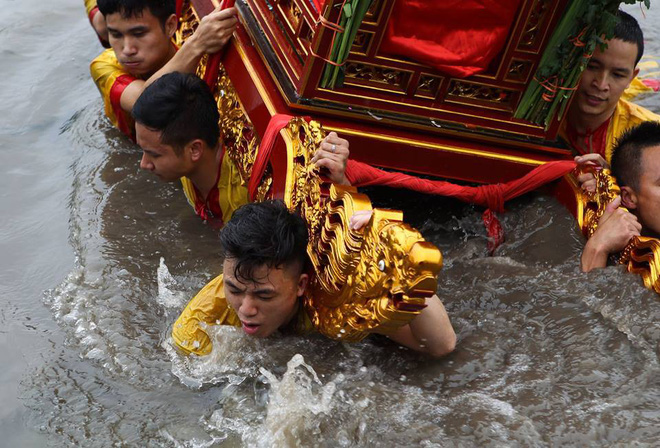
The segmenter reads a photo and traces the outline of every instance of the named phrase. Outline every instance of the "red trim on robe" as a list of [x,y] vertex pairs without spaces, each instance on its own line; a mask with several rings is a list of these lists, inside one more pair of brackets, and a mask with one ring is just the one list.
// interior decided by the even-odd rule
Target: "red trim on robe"
[[135,142],[135,138],[133,134],[132,127],[130,124],[128,115],[121,107],[120,100],[125,88],[138,78],[136,78],[130,75],[119,75],[113,84],[110,91],[110,101],[117,121],[118,129]]
[[567,122],[566,127],[566,137],[570,146],[580,154],[599,153],[605,160],[606,156],[607,140],[608,130],[612,117],[610,117],[594,131],[587,130],[585,134],[580,134],[571,126],[570,122]]
[[219,190],[218,185],[220,178],[222,169],[225,147],[222,146],[216,179],[213,188],[210,190],[205,202],[202,198],[202,194],[194,184],[192,184],[195,192],[195,201],[194,208],[197,215],[203,220],[208,222],[214,228],[220,228],[224,225],[222,208],[220,208],[219,197]]
[[[89,12],[88,17],[89,21],[93,29],[93,18],[94,18],[96,14],[100,12],[98,6],[96,6]],[[99,40],[99,41],[104,48],[110,48],[110,46],[109,42],[104,39],[97,33],[96,33]]]

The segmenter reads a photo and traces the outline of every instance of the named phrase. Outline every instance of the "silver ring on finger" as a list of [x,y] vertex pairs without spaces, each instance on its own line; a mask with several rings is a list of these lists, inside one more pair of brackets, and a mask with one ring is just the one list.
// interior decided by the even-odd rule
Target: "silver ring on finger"
[[331,152],[334,152],[332,153],[336,152],[336,144],[332,144],[331,148]]

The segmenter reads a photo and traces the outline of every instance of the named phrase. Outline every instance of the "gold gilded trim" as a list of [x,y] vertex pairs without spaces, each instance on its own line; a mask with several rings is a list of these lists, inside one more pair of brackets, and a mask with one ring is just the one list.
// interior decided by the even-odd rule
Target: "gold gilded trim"
[[[660,295],[660,239],[638,236],[633,238],[618,256],[618,262],[627,266],[629,272],[640,275],[646,288],[653,290]],[[583,232],[587,237],[591,237],[598,227],[598,222],[603,215],[607,204],[620,195],[620,189],[608,169],[593,172],[596,179],[596,192],[588,194],[578,191],[576,196],[578,204],[582,205],[582,220],[577,219]]]
[[[285,201],[290,208],[297,210],[306,221],[309,234],[308,253],[314,272],[303,304],[317,330],[328,337],[350,342],[359,341],[371,333],[390,334],[416,317],[425,306],[425,299],[435,293],[437,286],[437,275],[442,266],[442,255],[434,245],[425,241],[419,232],[402,222],[401,211],[372,209],[369,198],[352,187],[334,185],[320,175],[318,168],[310,160],[326,134],[317,121],[307,122],[299,117],[292,120],[280,133],[286,145],[288,162]],[[358,210],[372,210],[372,217],[366,227],[359,230],[351,229],[350,217]]]
[[400,137],[394,137],[344,128],[329,126],[325,126],[325,130],[337,132],[340,135],[350,135],[366,137],[376,140],[394,143],[400,143],[405,145],[414,146],[435,150],[468,155],[490,159],[507,161],[525,165],[536,166],[546,163],[544,161],[509,155],[492,153],[480,150],[456,147],[429,143]]

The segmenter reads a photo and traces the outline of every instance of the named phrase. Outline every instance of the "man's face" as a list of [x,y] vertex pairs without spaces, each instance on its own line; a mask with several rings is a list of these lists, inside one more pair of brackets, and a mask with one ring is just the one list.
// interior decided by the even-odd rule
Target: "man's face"
[[581,115],[603,122],[611,116],[621,96],[632,80],[637,74],[639,70],[634,67],[638,49],[636,44],[622,41],[618,38],[607,41],[608,47],[602,52],[598,46],[583,73],[572,106],[577,109]]
[[641,161],[642,170],[637,191],[635,191],[637,216],[643,228],[643,234],[656,237],[660,237],[660,146],[655,146],[644,149]]
[[172,56],[174,51],[170,40],[176,25],[176,18],[173,14],[167,21],[164,30],[159,21],[146,7],[141,15],[125,18],[119,13],[110,14],[105,17],[109,36],[109,41],[119,61],[128,72],[135,76],[142,77],[149,76],[164,66]]
[[175,151],[174,148],[161,142],[161,132],[150,129],[139,123],[136,123],[136,137],[138,145],[142,148],[143,152],[142,158],[140,162],[140,168],[151,172],[157,176],[163,181],[172,182],[190,174],[193,169],[193,163],[186,155],[185,149],[179,156]]
[[224,281],[224,288],[227,300],[238,316],[241,321],[243,331],[252,336],[264,338],[269,336],[293,319],[298,309],[300,297],[306,288],[308,275],[300,272],[296,266],[287,266],[276,268],[269,268],[265,265],[255,270],[253,279],[244,283],[244,279],[238,279],[234,276],[235,260],[231,258],[226,258],[223,265]]

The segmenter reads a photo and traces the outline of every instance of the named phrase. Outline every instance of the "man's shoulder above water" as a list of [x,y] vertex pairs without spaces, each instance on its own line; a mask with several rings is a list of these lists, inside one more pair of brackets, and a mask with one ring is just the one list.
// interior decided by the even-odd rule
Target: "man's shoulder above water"
[[[212,349],[212,342],[203,327],[215,325],[227,325],[241,328],[241,322],[235,310],[231,308],[226,298],[222,273],[212,280],[201,290],[190,301],[174,323],[172,331],[172,337],[176,345],[187,354],[193,353],[197,355],[202,356],[210,354]],[[313,326],[301,303],[293,320],[281,330],[298,334],[313,332]]]

